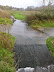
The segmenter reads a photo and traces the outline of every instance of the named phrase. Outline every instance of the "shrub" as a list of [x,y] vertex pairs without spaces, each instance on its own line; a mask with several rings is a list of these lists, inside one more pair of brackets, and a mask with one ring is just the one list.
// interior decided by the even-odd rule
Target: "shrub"
[[26,18],[26,22],[30,25],[35,19],[36,21],[36,17],[33,15],[27,15]]
[[[27,21],[28,25],[30,25],[34,24],[32,25],[37,24],[41,24],[39,23],[45,24],[43,23],[47,24],[48,23],[53,21],[54,19],[54,14],[50,13],[38,13],[34,14],[28,15],[26,17],[26,23]],[[50,24],[46,25],[48,26]],[[50,25],[51,27],[51,24]],[[54,25],[54,24],[53,23],[53,25]]]

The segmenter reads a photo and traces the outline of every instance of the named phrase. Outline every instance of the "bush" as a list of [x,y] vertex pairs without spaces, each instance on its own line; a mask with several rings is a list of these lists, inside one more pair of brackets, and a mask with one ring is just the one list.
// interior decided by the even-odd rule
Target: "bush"
[[35,19],[36,21],[36,16],[32,15],[27,15],[26,18],[26,22],[30,25]]
[[[52,26],[52,27],[54,26],[54,14],[51,13],[36,13],[36,14],[31,14],[31,15],[28,15],[26,16],[26,21],[28,23],[28,25],[33,25],[34,26],[34,25],[39,25],[39,26],[42,26],[45,27],[45,25],[46,25],[46,27],[51,27]],[[51,24],[52,21],[53,21],[53,23]],[[50,23],[49,23],[50,22]],[[45,25],[44,24],[45,24]],[[46,24],[47,24],[47,25]],[[50,24],[50,25],[49,24]],[[53,25],[53,26],[52,25]]]

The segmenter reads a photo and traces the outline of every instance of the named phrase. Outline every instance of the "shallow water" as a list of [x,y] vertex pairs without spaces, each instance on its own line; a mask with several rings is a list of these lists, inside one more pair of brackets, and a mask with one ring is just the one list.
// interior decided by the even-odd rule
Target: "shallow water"
[[21,55],[21,59],[22,59],[19,64],[21,64],[18,66],[22,68],[25,67],[31,67],[42,66],[46,66],[53,63],[53,59],[50,52],[49,51],[46,45],[46,39],[50,36],[54,36],[54,28],[38,28],[35,30],[29,27],[29,25],[28,27],[26,23],[21,21],[22,20],[17,20],[16,18],[16,20],[13,24],[12,28],[11,28],[10,32],[14,37],[15,35],[16,42],[15,47],[15,51],[16,55],[15,53],[16,61],[16,63]]

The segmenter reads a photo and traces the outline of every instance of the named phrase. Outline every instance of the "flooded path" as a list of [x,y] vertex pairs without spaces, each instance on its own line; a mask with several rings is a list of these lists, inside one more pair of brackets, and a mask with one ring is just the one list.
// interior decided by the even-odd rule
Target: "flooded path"
[[11,27],[10,33],[14,36],[15,36],[16,42],[15,46],[15,50],[16,56],[15,54],[16,58],[16,63],[19,59],[20,58],[21,58],[19,63],[19,67],[23,68],[24,67],[31,67],[42,66],[46,66],[53,63],[53,60],[51,54],[48,49],[46,45],[46,39],[50,36],[54,36],[54,28],[39,28],[35,30],[31,29],[33,28],[28,27],[26,23],[21,21],[22,20],[19,20],[15,19],[17,20],[13,23],[12,29]]

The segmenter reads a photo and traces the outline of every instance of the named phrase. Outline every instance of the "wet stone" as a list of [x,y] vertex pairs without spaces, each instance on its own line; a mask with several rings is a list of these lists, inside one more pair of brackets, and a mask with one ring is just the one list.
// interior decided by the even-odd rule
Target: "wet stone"
[[38,67],[37,65],[36,72],[42,72],[42,67]]
[[42,72],[48,72],[48,69],[46,68],[42,68]]
[[25,67],[27,68],[24,68],[25,72],[34,72],[34,68],[29,67]]
[[24,68],[20,68],[19,70],[18,68],[18,72],[25,72]]
[[36,72],[48,72],[48,69],[47,68],[37,67],[36,70]]
[[49,67],[48,65],[48,72],[54,72],[54,65],[50,65]]

